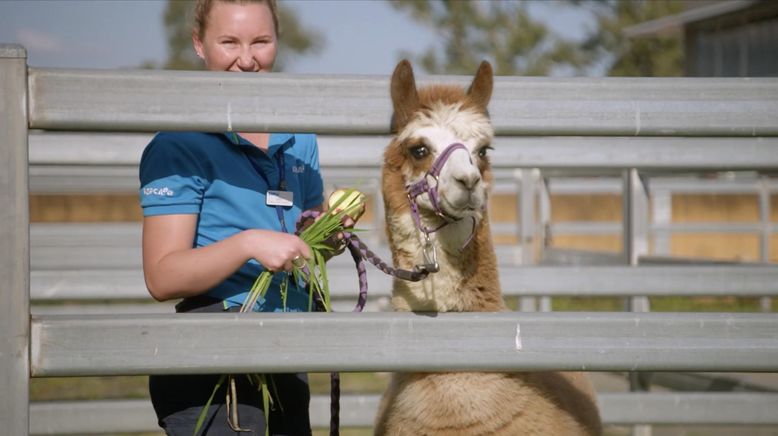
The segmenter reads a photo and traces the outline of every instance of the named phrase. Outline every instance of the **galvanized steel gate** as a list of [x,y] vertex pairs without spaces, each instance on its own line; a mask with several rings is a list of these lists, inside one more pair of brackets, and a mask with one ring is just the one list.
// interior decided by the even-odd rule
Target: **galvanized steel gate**
[[[12,436],[29,434],[29,377],[65,375],[111,375],[259,371],[543,370],[566,369],[593,371],[778,371],[778,317],[774,314],[528,313],[416,315],[387,313],[220,316],[123,315],[30,315],[30,229],[28,215],[28,130],[152,132],[158,130],[289,130],[341,135],[386,135],[390,113],[387,77],[319,77],[276,74],[259,76],[195,72],[28,69],[23,47],[0,44],[0,302],[0,390],[6,399],[0,406],[0,428]],[[777,267],[636,266],[643,251],[640,208],[646,204],[640,174],[658,171],[728,169],[777,170],[778,161],[778,79],[559,79],[498,77],[490,109],[500,145],[494,153],[496,172],[535,168],[621,174],[624,188],[624,250],[620,266],[596,267],[529,266],[501,271],[503,283],[517,283],[524,295],[634,295],[634,308],[639,311],[646,295],[778,295]],[[778,423],[772,413],[778,402],[775,394],[703,394],[695,395],[617,394],[603,399],[605,422],[658,422],[675,413],[684,404],[715,408],[713,415],[759,423]],[[263,353],[245,351],[240,337],[253,332]],[[635,286],[627,290],[608,285],[616,277]],[[419,81],[444,80],[466,83],[467,77],[437,77]],[[282,333],[286,339],[281,345],[273,338]]]

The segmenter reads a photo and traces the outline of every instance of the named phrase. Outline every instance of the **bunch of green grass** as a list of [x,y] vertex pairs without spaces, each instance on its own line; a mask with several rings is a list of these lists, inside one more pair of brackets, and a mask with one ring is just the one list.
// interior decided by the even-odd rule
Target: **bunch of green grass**
[[[344,221],[348,216],[355,222],[365,209],[365,197],[363,193],[353,189],[335,191],[330,200],[329,209],[317,218],[312,224],[305,228],[299,236],[309,247],[313,257],[305,261],[307,268],[294,268],[292,274],[297,282],[301,278],[311,286],[311,292],[309,296],[309,312],[312,308],[314,292],[319,297],[323,304],[325,311],[331,311],[330,298],[326,268],[326,260],[333,256],[338,250],[333,243],[334,239],[346,229]],[[264,297],[275,273],[265,270],[257,277],[241,308],[240,312],[250,312],[260,297]],[[287,281],[283,279],[281,288],[282,300],[285,306],[286,285]]]
[[[319,298],[325,311],[331,312],[330,295],[325,261],[338,253],[337,241],[338,235],[347,230],[345,222],[348,217],[354,223],[365,210],[365,194],[353,189],[335,191],[330,198],[328,210],[320,215],[314,222],[303,230],[299,236],[309,247],[313,258],[304,260],[306,268],[295,267],[292,272],[295,282],[299,283],[301,279],[308,283],[310,287],[308,310],[312,312],[314,292]],[[264,298],[275,273],[265,270],[257,277],[240,309],[240,313],[251,312],[259,298]],[[228,395],[227,402],[233,405],[232,411],[237,411],[237,398],[234,387],[233,375],[222,375],[215,386],[195,425],[193,436],[197,436],[206,418],[208,409],[216,393],[226,380],[228,384]],[[267,436],[269,433],[269,412],[272,399],[269,391],[273,388],[272,380],[263,374],[250,374],[249,378],[262,394]],[[286,291],[288,284],[287,272],[277,272],[284,275],[280,289],[284,310],[286,309]],[[238,418],[236,413],[228,419],[232,428],[238,428]]]

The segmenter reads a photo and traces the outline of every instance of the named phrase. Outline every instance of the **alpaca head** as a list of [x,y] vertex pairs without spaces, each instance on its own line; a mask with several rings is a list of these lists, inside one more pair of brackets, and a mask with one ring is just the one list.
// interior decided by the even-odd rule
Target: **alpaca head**
[[[394,186],[383,194],[395,197],[393,208],[406,208],[408,202],[404,188],[426,179],[430,189],[437,189],[437,209],[431,193],[420,194],[416,200],[421,213],[427,216],[442,215],[444,220],[455,220],[470,217],[478,221],[482,218],[487,199],[487,191],[492,178],[488,156],[493,136],[493,130],[488,116],[487,107],[492,91],[493,82],[492,69],[489,63],[483,62],[469,88],[465,90],[460,87],[435,85],[417,89],[409,61],[401,61],[396,68],[391,79],[391,94],[394,111],[391,128],[395,135],[385,154],[384,182]],[[431,168],[442,153],[448,154],[438,165],[440,170],[437,179],[429,174]],[[445,152],[453,144],[461,144],[465,146],[456,146]]]

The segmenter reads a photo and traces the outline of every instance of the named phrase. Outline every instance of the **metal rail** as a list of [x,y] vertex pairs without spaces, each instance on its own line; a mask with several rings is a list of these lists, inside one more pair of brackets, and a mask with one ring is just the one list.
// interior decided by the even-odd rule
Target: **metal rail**
[[27,143],[27,75],[26,52],[21,46],[0,44],[0,136],[0,242],[0,320],[0,390],[6,398],[13,398],[0,403],[0,429],[10,435],[26,435],[28,423],[29,375],[29,273],[29,227]]
[[[404,314],[388,313],[218,316],[177,315],[29,316],[30,258],[27,179],[30,174],[33,190],[76,176],[79,184],[109,175],[98,171],[121,169],[127,178],[137,161],[107,144],[104,154],[81,161],[68,152],[51,148],[41,155],[36,144],[30,150],[32,166],[28,167],[28,128],[77,131],[237,130],[306,131],[332,135],[387,134],[390,116],[387,77],[343,76],[240,75],[199,72],[66,70],[28,68],[23,47],[0,44],[0,130],[2,137],[0,183],[0,298],[4,303],[0,319],[0,390],[15,396],[0,407],[0,429],[19,436],[29,432],[28,381],[33,376],[299,370],[325,371],[412,370],[659,370],[778,371],[778,323],[772,314]],[[515,168],[578,170],[618,174],[622,172],[734,169],[776,170],[778,160],[778,81],[772,79],[499,78],[490,107],[496,132],[505,143],[494,152],[495,172],[509,176]],[[628,290],[674,289],[664,278],[679,282],[701,275],[680,288],[694,292],[718,289],[774,294],[772,269],[728,271],[722,265],[709,270],[642,268],[592,270],[599,282],[582,287],[575,282],[580,270],[572,270],[542,291],[618,292],[623,283],[637,280]],[[740,409],[744,404],[775,408],[774,397],[705,396],[715,410]],[[628,394],[630,399],[662,413],[640,418],[658,422],[682,409],[683,397],[664,398],[665,408],[642,394]],[[359,140],[337,139],[352,151],[350,166],[331,167],[351,171],[367,158],[374,165],[376,145],[367,146]],[[49,259],[33,254],[32,263],[65,270],[84,263],[70,252]],[[502,280],[535,289],[548,272],[533,267]],[[626,221],[621,225],[630,258],[639,251],[634,249],[637,222]],[[101,268],[107,268],[138,246],[116,243],[103,247],[115,251]],[[266,352],[247,350],[237,338],[253,333]],[[468,77],[433,77],[418,82],[449,81],[466,84]],[[635,212],[634,199],[625,199],[625,216]],[[116,192],[129,186],[124,178],[107,189]],[[762,226],[763,239],[775,227]],[[52,243],[48,255],[65,246]],[[761,201],[760,213],[764,220],[767,202]],[[89,167],[97,167],[96,173],[79,173]],[[664,277],[637,276],[643,273],[669,275]],[[113,160],[118,166],[97,164]]]
[[[372,371],[509,370],[576,370],[778,371],[778,325],[773,314],[633,313],[505,313],[364,313],[246,314],[209,314],[73,316],[36,316],[32,317],[31,372],[33,376],[109,375],[197,373]],[[252,346],[246,346],[245,337],[252,337]]]
[[[682,265],[677,266],[649,265],[637,268],[626,266],[500,266],[499,274],[503,295],[508,297],[529,296],[588,296],[592,297],[641,295],[654,297],[673,296],[778,296],[778,266],[712,265]],[[33,271],[31,275],[31,297],[34,302],[65,300],[150,300],[141,269],[59,270]],[[331,294],[334,298],[356,298],[358,291],[357,275],[353,266],[343,262],[335,262],[328,269]],[[368,272],[369,298],[390,297],[392,278],[369,266]]]
[[[597,396],[603,424],[629,425],[652,423],[671,425],[715,424],[720,425],[778,425],[778,394],[739,393],[735,394],[649,393],[626,394],[622,393],[602,393]],[[150,402],[146,400],[106,400],[102,401],[67,401],[32,403],[31,408],[31,435],[37,435],[126,433],[133,432],[154,432],[159,430]],[[343,427],[372,427],[380,399],[379,395],[352,395],[341,397],[341,409],[340,422]],[[311,398],[310,417],[313,428],[326,428],[329,424],[329,396],[316,395]]]
[[[108,71],[29,68],[30,127],[55,130],[139,131],[178,130],[218,131],[305,131],[333,134],[387,134],[391,115],[388,76],[298,76],[276,73],[257,76],[210,72],[164,71]],[[497,77],[490,110],[497,135],[581,136],[722,136],[741,137],[778,136],[778,82],[771,79],[709,78],[704,80],[683,78],[532,78]],[[420,78],[419,84],[444,81],[468,85],[471,77]]]

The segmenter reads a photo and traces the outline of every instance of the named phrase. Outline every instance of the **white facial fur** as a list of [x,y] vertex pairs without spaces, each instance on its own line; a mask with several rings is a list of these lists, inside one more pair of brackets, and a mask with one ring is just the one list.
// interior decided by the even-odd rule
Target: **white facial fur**
[[[449,105],[437,104],[428,114],[420,114],[405,126],[398,139],[402,141],[410,138],[423,139],[423,143],[428,144],[433,162],[450,144],[463,143],[469,152],[460,149],[453,152],[443,166],[439,178],[438,195],[441,209],[452,218],[474,217],[479,221],[482,216],[482,209],[486,202],[488,186],[481,176],[478,166],[478,153],[481,148],[490,144],[493,134],[492,126],[486,116],[473,110],[462,110],[460,105]],[[406,184],[415,183],[424,176],[424,172],[415,171],[410,167],[405,167],[403,175]],[[416,198],[421,209],[434,210],[427,194]],[[434,180],[427,181],[434,186]]]

